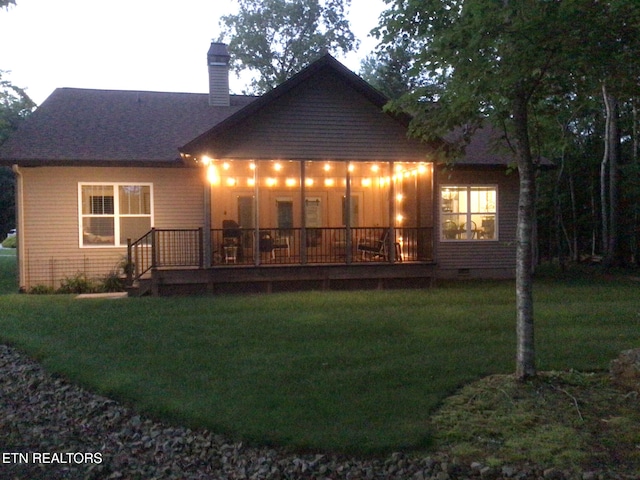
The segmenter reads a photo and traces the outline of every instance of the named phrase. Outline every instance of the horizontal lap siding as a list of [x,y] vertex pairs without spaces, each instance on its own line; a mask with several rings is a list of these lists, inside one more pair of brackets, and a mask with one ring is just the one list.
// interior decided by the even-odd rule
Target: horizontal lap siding
[[301,85],[256,113],[231,133],[224,136],[217,142],[216,156],[229,158],[348,160],[427,160],[428,148],[406,138],[406,128],[383,112],[358,92],[331,75],[326,74]]
[[[506,173],[504,169],[472,171],[459,170],[454,166],[452,171],[438,172],[438,184],[481,185],[498,185],[498,241],[440,241],[440,218],[436,220],[437,256],[438,269],[445,277],[468,271],[470,276],[494,276],[501,277],[514,275],[515,269],[516,236],[518,193],[519,184],[517,172]],[[436,191],[436,199],[439,195],[439,186]]]
[[23,205],[25,222],[21,232],[24,249],[21,253],[21,287],[28,289],[37,285],[58,286],[61,279],[82,272],[91,277],[103,276],[116,268],[126,253],[126,247],[79,248],[78,183],[91,182],[153,183],[155,224],[156,228],[197,228],[203,225],[203,185],[200,171],[195,169],[110,168],[68,167],[43,167],[38,168],[22,168],[23,182]]

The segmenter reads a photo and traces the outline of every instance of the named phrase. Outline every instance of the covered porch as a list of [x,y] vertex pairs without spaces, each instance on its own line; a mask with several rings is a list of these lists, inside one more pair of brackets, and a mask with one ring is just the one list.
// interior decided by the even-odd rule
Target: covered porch
[[[155,276],[189,283],[188,277],[205,279],[211,290],[213,284],[263,281],[265,274],[258,269],[280,267],[282,282],[319,282],[322,288],[329,286],[331,277],[359,280],[353,284],[384,286],[383,278],[413,278],[429,272],[414,266],[433,263],[433,164],[424,162],[230,160],[216,160],[204,157],[192,160],[195,167],[202,169],[204,190],[203,227],[191,230],[155,229],[129,244],[127,260],[131,283]],[[241,277],[233,269],[243,269]],[[380,270],[396,267],[394,272]],[[209,273],[193,272],[206,269]]]
[[[432,260],[432,222],[431,207],[433,203],[432,165],[427,163],[405,162],[291,161],[213,160],[205,156],[197,162],[206,169],[204,219],[205,233],[211,231],[211,238],[204,238],[205,243],[211,245],[211,249],[205,251],[204,265],[228,264],[319,263],[346,263],[376,260],[394,263],[404,261]],[[211,258],[205,256],[210,250]]]

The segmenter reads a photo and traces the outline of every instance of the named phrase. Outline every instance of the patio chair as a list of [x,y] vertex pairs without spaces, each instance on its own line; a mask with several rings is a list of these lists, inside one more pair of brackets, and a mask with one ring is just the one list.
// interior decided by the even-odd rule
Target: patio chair
[[275,237],[273,243],[273,250],[279,249],[277,250],[282,249],[286,250],[287,258],[290,258],[290,231],[276,231]]
[[261,231],[259,237],[259,249],[260,253],[268,253],[271,259],[275,259],[274,242],[270,232],[266,231]]
[[228,244],[235,243],[239,245],[241,236],[241,232],[239,224],[233,220],[223,220],[222,224],[223,234],[223,243]]
[[[223,220],[222,227],[223,232],[222,235],[223,241],[222,250],[225,254],[225,260],[228,262],[233,256],[233,261],[235,264],[236,259],[240,260],[242,256],[242,244],[241,240],[242,234],[241,228],[237,222],[233,220]],[[229,247],[235,247],[235,251],[231,248]]]
[[386,259],[387,257],[387,246],[389,230],[385,229],[383,233],[379,239],[361,239],[358,241],[357,250],[362,254],[362,260],[365,260],[367,255],[372,259],[376,257]]

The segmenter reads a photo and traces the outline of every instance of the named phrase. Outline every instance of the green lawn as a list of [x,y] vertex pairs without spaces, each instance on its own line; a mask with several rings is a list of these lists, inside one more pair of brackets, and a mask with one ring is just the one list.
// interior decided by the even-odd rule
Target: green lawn
[[16,250],[12,248],[0,248],[0,295],[7,293],[13,293],[17,292],[17,279],[16,254]]
[[[92,389],[132,404],[148,414],[194,426],[202,426],[249,442],[345,452],[373,453],[408,448],[426,448],[430,442],[430,416],[443,400],[462,385],[487,374],[513,372],[515,352],[514,285],[510,282],[484,282],[409,291],[315,292],[270,295],[102,300],[78,300],[66,295],[39,296],[10,294],[0,295],[0,341],[13,343],[39,359],[46,367]],[[637,346],[640,340],[640,283],[593,278],[588,281],[539,281],[536,288],[537,356],[541,370],[559,369],[602,370],[621,350]]]

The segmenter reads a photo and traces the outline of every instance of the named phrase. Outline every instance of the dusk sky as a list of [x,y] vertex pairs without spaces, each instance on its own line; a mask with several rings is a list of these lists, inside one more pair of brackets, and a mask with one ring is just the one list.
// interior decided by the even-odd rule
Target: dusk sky
[[[38,105],[58,87],[66,87],[183,92],[206,92],[208,88],[206,54],[211,40],[217,38],[220,32],[218,21],[220,16],[234,12],[237,7],[233,0],[182,0],[178,2],[162,0],[17,0],[17,5],[0,11],[0,43],[2,47],[0,58],[0,70],[11,72],[2,77],[23,88]],[[385,6],[383,0],[351,0],[350,16],[352,30],[361,43],[359,53],[337,58],[357,74],[360,68],[360,61],[375,48],[376,40],[368,37],[369,31],[377,25],[379,16]],[[241,93],[245,83],[231,74],[232,93]]]

